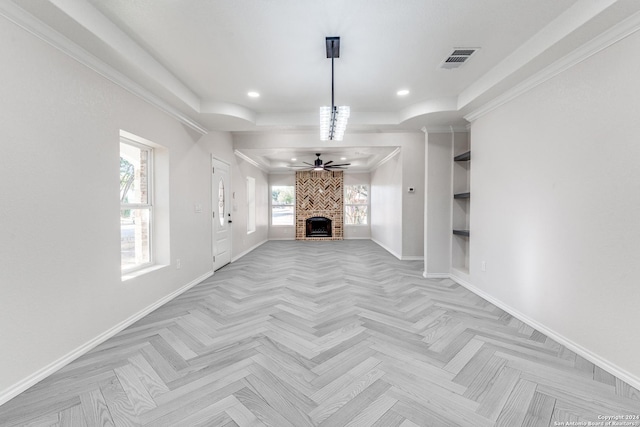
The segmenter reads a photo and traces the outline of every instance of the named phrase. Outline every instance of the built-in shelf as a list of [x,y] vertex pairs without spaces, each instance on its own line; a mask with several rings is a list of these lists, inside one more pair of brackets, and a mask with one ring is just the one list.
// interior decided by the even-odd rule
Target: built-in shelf
[[469,135],[454,134],[452,141],[452,149],[451,153],[453,158],[451,176],[451,192],[453,196],[451,200],[451,261],[450,268],[452,272],[457,271],[468,273],[469,269],[470,249],[470,232],[471,224],[470,220],[471,198],[470,194],[471,188],[470,175],[471,161],[471,149]]
[[469,151],[466,152],[461,154],[454,157],[454,161],[469,161],[471,158],[471,152]]

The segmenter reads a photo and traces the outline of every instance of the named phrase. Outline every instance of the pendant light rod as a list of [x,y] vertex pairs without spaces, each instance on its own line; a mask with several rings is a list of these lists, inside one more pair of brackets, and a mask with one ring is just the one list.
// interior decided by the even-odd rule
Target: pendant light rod
[[[331,60],[331,102],[332,110],[336,109],[335,108],[334,95],[334,58],[332,55]],[[334,42],[332,40],[332,47]]]
[[334,65],[334,59],[339,58],[340,42],[340,37],[325,37],[326,49],[326,56],[331,59],[331,107],[320,107],[320,128],[321,140],[342,140],[346,128],[347,120],[350,114],[350,108],[346,106],[335,107],[335,100]]
[[334,97],[334,59],[340,57],[340,37],[326,37],[326,50],[327,58],[331,58],[331,91],[332,99],[331,106],[333,111],[335,106]]

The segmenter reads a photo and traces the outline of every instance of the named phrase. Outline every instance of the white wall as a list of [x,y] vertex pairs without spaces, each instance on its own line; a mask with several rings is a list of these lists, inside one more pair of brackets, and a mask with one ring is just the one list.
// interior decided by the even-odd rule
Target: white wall
[[[233,239],[232,261],[265,242],[268,238],[269,226],[268,174],[242,159],[234,155],[232,166],[232,186],[233,190],[232,197]],[[246,182],[246,177],[253,177],[255,181],[256,210],[255,214],[256,228],[254,232],[248,234],[247,229],[248,220]]]
[[[371,225],[370,216],[371,209],[369,206],[369,217],[366,225],[351,225],[345,224],[343,229],[344,231],[344,239],[371,239],[371,234],[370,223]],[[370,188],[370,182],[371,178],[369,173],[356,173],[344,172],[344,185],[366,185]]]
[[[471,175],[471,282],[482,292],[525,316],[541,327],[553,332],[636,387],[640,386],[640,341],[637,334],[640,321],[640,151],[639,134],[640,56],[628,54],[640,50],[640,33],[635,33],[474,122],[471,133],[472,160]],[[480,272],[480,261],[486,261],[486,272]]]
[[451,184],[453,155],[452,146],[452,133],[428,133],[425,137],[427,141],[425,153],[425,163],[427,167],[426,179],[425,238],[425,272],[428,277],[446,277],[449,273],[451,258],[451,240],[452,236],[451,217],[452,189]]
[[402,156],[399,152],[371,173],[371,239],[400,259],[402,255],[402,241],[403,237],[402,230],[403,199],[402,186]]
[[[416,134],[412,141],[403,145],[401,150],[402,162],[402,235],[402,259],[422,259],[424,252],[424,210],[425,190],[424,186],[425,180],[425,147],[424,134]],[[414,187],[414,193],[408,193],[408,187]]]
[[[211,272],[211,190],[210,155],[214,154],[234,165],[231,136],[226,133],[211,133],[202,138],[191,130],[8,21],[2,20],[0,31],[3,64],[0,71],[0,116],[0,325],[0,404],[66,361],[78,355],[137,315],[180,289],[205,277]],[[119,200],[118,191],[119,133],[122,129],[164,146],[169,154],[169,188],[155,190],[169,193],[170,246],[169,251],[171,264],[145,275],[123,282],[120,273]],[[247,249],[254,242],[246,242],[245,246],[233,247],[235,254]],[[203,205],[203,213],[195,213],[194,204]],[[262,239],[267,239],[264,222],[261,226]],[[176,258],[181,258],[182,269],[176,269]],[[243,165],[240,174],[249,173]]]
[[[371,172],[371,238],[398,258],[403,259],[423,259],[424,255],[425,169],[425,142],[423,133],[396,134],[396,145],[401,148],[391,159],[387,160]],[[408,187],[414,187],[414,193],[408,193]],[[393,138],[393,134],[388,134],[386,138]]]

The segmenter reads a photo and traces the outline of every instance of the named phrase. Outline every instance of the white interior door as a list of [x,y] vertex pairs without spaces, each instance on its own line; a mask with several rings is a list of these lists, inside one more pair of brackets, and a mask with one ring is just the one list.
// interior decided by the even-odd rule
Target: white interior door
[[213,269],[214,271],[229,263],[231,259],[231,225],[232,225],[230,204],[230,169],[229,165],[219,160],[212,157],[212,217],[213,225],[212,229],[213,253]]

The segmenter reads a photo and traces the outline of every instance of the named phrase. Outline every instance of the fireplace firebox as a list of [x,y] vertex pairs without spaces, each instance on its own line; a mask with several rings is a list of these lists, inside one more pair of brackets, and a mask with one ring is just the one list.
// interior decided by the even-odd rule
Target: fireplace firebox
[[332,237],[332,228],[331,224],[332,222],[329,218],[323,217],[311,217],[306,220],[306,237]]

